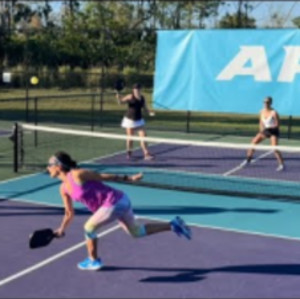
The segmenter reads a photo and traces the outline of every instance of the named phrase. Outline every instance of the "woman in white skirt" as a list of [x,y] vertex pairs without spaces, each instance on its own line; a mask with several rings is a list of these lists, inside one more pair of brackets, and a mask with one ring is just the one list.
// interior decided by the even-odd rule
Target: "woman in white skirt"
[[[131,159],[132,153],[133,141],[130,137],[134,135],[135,131],[137,131],[140,137],[146,137],[145,124],[142,113],[142,108],[152,117],[154,113],[148,110],[144,96],[141,93],[141,84],[134,84],[133,88],[132,93],[125,96],[121,98],[119,92],[117,92],[116,96],[119,103],[127,103],[128,107],[126,114],[123,118],[121,126],[126,129],[127,139],[126,145],[127,153],[127,159]],[[141,147],[143,151],[145,161],[146,160],[152,160],[154,157],[149,153],[146,142],[141,140]]]

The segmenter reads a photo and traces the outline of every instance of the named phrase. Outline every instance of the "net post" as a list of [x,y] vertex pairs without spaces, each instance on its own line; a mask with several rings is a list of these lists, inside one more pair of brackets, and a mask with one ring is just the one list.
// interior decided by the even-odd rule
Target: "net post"
[[19,163],[18,158],[18,133],[19,135],[18,125],[16,122],[13,127],[13,134],[12,139],[14,144],[13,147],[14,158],[13,156],[14,164],[14,172],[17,173],[18,171],[18,167]]
[[189,133],[190,133],[190,120],[191,112],[189,111],[187,111],[186,126],[186,132]]
[[290,114],[288,124],[288,134],[287,138],[290,139],[291,137],[292,122],[292,117]]

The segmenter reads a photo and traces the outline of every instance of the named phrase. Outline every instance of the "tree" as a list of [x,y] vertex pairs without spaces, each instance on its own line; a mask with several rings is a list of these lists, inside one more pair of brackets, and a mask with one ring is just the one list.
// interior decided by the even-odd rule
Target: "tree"
[[241,12],[240,15],[236,13],[237,14],[229,14],[227,13],[219,22],[218,27],[221,28],[256,28],[256,22],[254,18],[248,17],[245,13]]
[[300,17],[297,17],[292,20],[292,21],[295,26],[299,28],[300,28]]
[[285,19],[284,15],[280,12],[273,12],[270,16],[270,17],[266,25],[267,28],[282,28],[284,27]]

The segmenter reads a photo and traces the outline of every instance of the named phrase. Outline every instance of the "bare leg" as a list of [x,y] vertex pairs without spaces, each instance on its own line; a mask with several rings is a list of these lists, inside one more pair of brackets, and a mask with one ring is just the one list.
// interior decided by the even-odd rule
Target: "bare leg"
[[97,252],[97,239],[87,239],[86,242],[87,249],[89,257],[93,260],[94,260],[98,259]]
[[[152,158],[152,157],[149,152],[148,150],[147,143],[145,141],[141,140],[141,147],[143,151],[145,159],[146,158]],[[145,128],[140,128],[142,129],[139,129],[138,133],[140,137],[146,137],[146,133],[144,129]]]
[[[283,159],[281,153],[277,150],[275,150],[274,153],[278,162],[279,165],[283,165],[284,164]],[[274,136],[274,135],[270,137],[271,145],[274,146],[278,145],[278,140],[277,136]]]
[[[265,138],[265,136],[261,133],[259,133],[252,139],[251,144],[257,144],[264,140]],[[253,148],[250,148],[247,152],[247,161],[250,162],[252,158],[255,151]]]
[[[144,225],[145,231],[145,235],[149,235],[167,231],[170,231],[171,229],[171,224],[166,222],[161,222],[159,223],[147,223]],[[135,237],[140,237],[137,235],[135,235],[140,228],[141,226],[132,218],[129,223],[122,221],[119,222],[120,226],[129,234]]]
[[127,138],[126,143],[127,157],[130,158],[132,153],[133,141],[130,137],[134,135],[134,129],[132,128],[127,128],[126,130]]
[[138,238],[143,237],[162,232],[171,231],[175,232],[178,236],[184,235],[187,239],[191,240],[191,232],[189,227],[185,224],[184,220],[177,216],[172,220],[168,223],[164,222],[154,223],[138,224],[135,219],[132,211],[129,211],[124,217],[123,219],[119,219],[119,223],[122,228],[129,234],[133,237]]
[[114,211],[114,207],[108,208],[104,207],[100,207],[87,221],[84,225],[84,231],[86,239],[86,244],[88,255],[91,260],[95,260],[98,259],[98,255],[97,251],[98,247],[98,243],[96,231],[102,226],[107,224],[114,220],[115,218],[113,215]]
[[145,227],[147,235],[149,235],[166,231],[170,231],[171,230],[171,226],[170,223],[149,223],[145,224]]

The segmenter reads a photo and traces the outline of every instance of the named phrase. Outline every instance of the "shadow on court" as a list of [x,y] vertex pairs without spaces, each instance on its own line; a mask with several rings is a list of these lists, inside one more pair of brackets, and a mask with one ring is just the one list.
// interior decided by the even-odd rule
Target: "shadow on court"
[[160,272],[167,273],[167,276],[150,276],[146,278],[140,280],[141,282],[158,283],[177,283],[182,282],[182,283],[199,281],[205,279],[207,275],[216,272],[241,273],[259,274],[270,275],[291,275],[300,276],[300,264],[264,264],[262,265],[247,265],[229,266],[217,268],[208,269],[188,268],[162,268],[154,267],[156,268],[148,267],[127,267],[109,266],[102,269],[101,272],[126,271],[139,271]]
[[245,213],[266,214],[272,214],[280,212],[280,210],[274,209],[250,208],[226,208],[210,207],[204,206],[206,207],[186,206],[168,206],[146,207],[141,208],[134,208],[134,213],[141,215],[161,214],[180,215],[203,215],[208,214],[231,213]]
[[[46,216],[63,215],[64,213],[64,208],[62,207],[55,207],[47,206],[49,207],[39,206],[31,206],[19,204],[18,206],[14,205],[8,204],[5,205],[3,204],[0,205],[0,217],[23,216],[30,216],[34,218],[34,217],[41,216]],[[86,210],[76,210],[76,215],[91,215],[89,214],[91,213]],[[0,199],[0,203],[5,203],[6,200]]]

